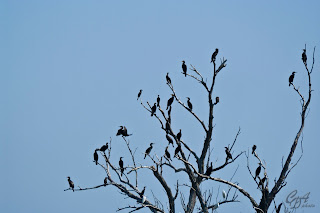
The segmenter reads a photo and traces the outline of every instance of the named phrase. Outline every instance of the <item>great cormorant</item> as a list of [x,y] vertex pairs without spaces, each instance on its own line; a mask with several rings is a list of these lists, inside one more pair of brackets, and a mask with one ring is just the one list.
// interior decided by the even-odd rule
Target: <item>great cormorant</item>
[[123,133],[123,126],[120,126],[120,129],[118,129],[116,136],[122,135]]
[[216,104],[219,103],[219,97],[217,95],[216,100]]
[[138,94],[137,99],[138,100],[139,99],[141,95],[143,90],[141,88]]
[[166,78],[167,83],[170,84],[171,84],[171,80],[169,76],[169,73],[167,73]]
[[222,191],[222,195],[224,199],[225,199],[227,195],[225,191],[223,189]]
[[182,135],[181,130],[181,128],[179,132],[177,135],[177,139],[180,141]]
[[106,176],[104,179],[104,185],[106,186],[108,182],[108,178]]
[[174,158],[180,151],[181,153],[181,146],[179,143],[175,150],[174,154]]
[[170,154],[168,150],[168,145],[165,150],[165,157],[169,160],[171,160],[171,158]]
[[227,156],[227,161],[229,159],[233,159],[231,154],[228,148],[229,147],[225,147],[225,152]]
[[169,107],[170,107],[174,100],[174,94],[172,94],[172,97],[168,99],[167,104],[167,109],[166,107],[167,111]]
[[97,166],[98,163],[98,155],[97,151],[99,151],[99,149],[96,149],[93,155],[95,163],[96,163]]
[[307,65],[307,60],[306,49],[303,49],[302,58],[303,63],[306,65]]
[[100,148],[100,151],[105,152],[108,148],[108,142]]
[[123,175],[124,169],[123,165],[124,165],[122,158],[124,157],[120,157],[119,164],[121,172],[121,177]]
[[182,62],[182,67],[183,73],[185,76],[186,78],[187,72],[187,67],[184,60]]
[[191,101],[190,103],[190,99],[191,98],[187,97],[188,100],[187,101],[188,106],[190,111],[192,111],[192,107],[193,108]]
[[167,134],[166,135],[166,139],[167,139],[169,144],[173,144],[171,145],[174,146],[172,138]]
[[69,176],[66,178],[68,178],[68,182],[70,187],[73,191],[74,193],[74,184],[72,180],[71,180]]
[[157,101],[157,105],[159,108],[160,104],[160,96],[158,94]]
[[257,147],[258,146],[254,145],[252,147],[252,153],[253,155],[255,151]]
[[166,126],[165,126],[167,134],[169,131],[170,133],[170,123],[168,122],[166,122]]
[[297,72],[292,72],[292,73],[289,78],[289,87],[291,85],[294,79],[295,73]]
[[156,111],[157,107],[155,102],[154,104],[151,108],[151,116],[153,116]]
[[149,155],[153,147],[153,144],[155,143],[150,143],[150,146],[146,149],[144,159],[145,159],[147,155]]
[[141,199],[142,198],[143,198],[145,191],[146,186],[144,186],[143,190],[139,193]]
[[255,174],[255,179],[258,177],[261,171],[261,163],[259,163],[259,167],[256,169]]
[[217,55],[219,51],[218,48],[216,48],[212,55],[211,59],[211,63],[215,62],[216,58]]
[[206,173],[205,171],[205,175],[210,176],[213,170],[213,166],[211,161],[210,167],[208,167]]

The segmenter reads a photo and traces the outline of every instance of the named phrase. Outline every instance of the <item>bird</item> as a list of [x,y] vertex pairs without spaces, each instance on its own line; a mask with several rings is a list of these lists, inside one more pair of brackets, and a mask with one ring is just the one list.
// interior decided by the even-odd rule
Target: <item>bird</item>
[[157,101],[157,105],[159,108],[160,104],[160,96],[158,94]]
[[69,176],[66,178],[68,178],[68,182],[70,187],[73,191],[74,193],[74,184],[72,180],[71,180]]
[[169,76],[169,73],[167,73],[166,78],[167,84],[171,84],[171,80]]
[[219,97],[217,95],[216,100],[216,104],[219,103]]
[[116,136],[122,135],[123,133],[123,126],[120,126],[120,129],[118,129]]
[[151,108],[151,116],[153,116],[156,111],[157,107],[155,102],[154,104]]
[[216,58],[217,55],[219,51],[218,48],[216,48],[211,57],[211,63],[215,62]]
[[257,147],[258,146],[254,145],[252,147],[252,153],[253,155],[255,151]]
[[122,158],[124,157],[120,157],[119,164],[121,172],[121,177],[123,175],[124,169],[123,165],[124,165]]
[[96,149],[93,155],[95,163],[96,163],[97,166],[98,163],[98,155],[97,151],[99,151],[99,149]]
[[147,155],[149,155],[153,147],[153,144],[155,143],[150,143],[150,146],[146,149],[144,159],[145,159]]
[[142,199],[143,198],[145,191],[146,186],[145,185],[143,189],[139,194]]
[[281,208],[282,204],[281,202],[276,210],[276,213],[280,213]]
[[167,111],[169,107],[170,107],[174,100],[174,94],[172,94],[172,97],[168,99],[167,103],[167,107],[166,109]]
[[265,175],[262,180],[262,184],[264,184],[266,180],[267,177]]
[[106,187],[108,179],[106,176],[104,179],[104,184]]
[[188,100],[187,101],[188,106],[190,111],[192,111],[192,107],[193,108],[191,101],[190,103],[190,99],[191,98],[187,97]]
[[307,60],[306,49],[303,49],[302,58],[303,63],[306,65],[307,65]]
[[169,160],[171,160],[171,158],[170,154],[168,150],[168,145],[165,150],[165,157]]
[[261,171],[261,163],[259,163],[259,168],[258,166],[255,172],[255,179],[258,177]]
[[186,78],[187,72],[187,67],[184,60],[182,62],[182,67],[183,73],[185,76]]
[[227,156],[227,161],[229,159],[233,159],[231,154],[228,148],[229,147],[225,147],[225,152]]
[[289,78],[289,87],[291,85],[294,79],[295,73],[297,72],[292,72],[292,73]]
[[100,151],[105,152],[108,148],[108,142],[100,148]]
[[175,150],[174,155],[175,158],[176,156],[181,150],[181,146],[179,143]]
[[166,122],[166,128],[165,126],[166,130],[166,133],[170,132],[170,123],[168,122]]
[[180,141],[182,135],[181,130],[181,128],[179,132],[177,135],[177,139]]
[[143,90],[141,88],[138,94],[137,99],[138,100],[139,99],[141,95]]
[[127,128],[124,126],[123,125],[122,135],[126,137],[129,136],[133,135],[132,134],[128,134],[127,132]]
[[205,173],[206,176],[210,176],[213,170],[213,166],[211,161],[210,167],[208,167],[206,172]]
[[223,189],[222,194],[222,195],[225,200],[226,196],[226,193]]
[[167,133],[166,135],[166,139],[167,139],[169,144],[173,144],[171,145],[174,146],[173,141],[173,140]]

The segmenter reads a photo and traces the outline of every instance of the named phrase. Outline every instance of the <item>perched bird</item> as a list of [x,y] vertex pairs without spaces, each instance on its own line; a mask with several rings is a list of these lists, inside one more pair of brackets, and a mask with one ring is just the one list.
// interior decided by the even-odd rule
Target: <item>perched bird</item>
[[143,189],[139,194],[141,198],[144,196],[146,186],[145,188],[145,185]]
[[169,73],[167,73],[166,78],[167,84],[171,84],[171,80],[169,76]]
[[149,155],[153,147],[153,144],[155,143],[150,143],[150,146],[146,149],[144,159],[145,159],[147,155]]
[[258,146],[254,145],[252,147],[252,153],[253,155],[255,151],[257,147]]
[[187,97],[188,100],[187,101],[188,107],[191,112],[192,110],[193,107],[191,101],[190,103],[190,99],[191,98]]
[[104,184],[106,187],[108,180],[108,178],[106,176],[104,179]]
[[160,96],[158,94],[157,101],[157,105],[159,108],[160,104]]
[[177,139],[180,141],[182,135],[181,130],[181,128],[179,132],[177,135]]
[[281,208],[282,204],[281,202],[276,210],[276,213],[280,213]]
[[216,104],[219,103],[219,97],[217,95],[216,100]]
[[208,167],[206,173],[205,171],[205,175],[210,176],[213,170],[213,166],[211,161],[210,167]]
[[138,100],[139,99],[141,95],[143,90],[141,88],[138,94],[137,99]]
[[117,132],[116,136],[122,135],[123,133],[123,126],[120,126],[120,128]]
[[216,58],[217,55],[219,51],[218,48],[216,48],[211,57],[211,63],[215,62]]
[[303,49],[302,58],[303,63],[306,65],[307,65],[307,60],[306,49]]
[[229,159],[233,159],[231,154],[228,148],[229,147],[225,147],[225,152],[227,156],[227,161]]
[[261,171],[261,163],[259,163],[259,167],[256,169],[255,174],[255,179],[258,177]]
[[96,163],[97,166],[98,163],[98,155],[97,151],[99,151],[99,149],[96,149],[93,155],[95,163]]
[[108,142],[100,148],[100,151],[105,152],[108,148]]
[[292,73],[289,78],[289,87],[291,85],[294,79],[295,73],[297,72],[292,72]]
[[122,135],[126,137],[127,136],[129,136],[133,134],[129,134],[127,133],[127,129],[124,125],[123,128]]
[[124,157],[120,157],[119,164],[121,172],[121,177],[123,175],[124,169],[123,165],[124,165],[122,158]]
[[[166,128],[165,126],[166,130],[167,133],[170,132],[170,123],[166,122]],[[168,138],[167,137],[167,139],[168,139]]]
[[175,150],[174,154],[174,158],[181,150],[181,146],[179,143]]
[[165,157],[169,160],[171,160],[171,158],[170,154],[168,150],[168,145],[165,150]]
[[172,146],[174,146],[173,141],[173,140],[167,133],[166,135],[166,139],[167,139],[169,144],[167,145],[172,144]]
[[68,182],[70,187],[73,191],[74,193],[74,184],[72,180],[71,180],[69,176],[66,178],[68,178]]
[[155,102],[151,109],[151,116],[153,116],[156,111],[157,107]]
[[222,194],[222,195],[225,200],[226,196],[226,193],[223,189]]
[[184,60],[182,62],[182,67],[183,73],[185,76],[186,78],[187,72],[187,67]]
[[265,175],[262,180],[262,184],[264,184],[266,180],[267,177]]
[[174,94],[172,94],[172,97],[168,99],[167,104],[167,109],[166,107],[167,111],[169,107],[170,107],[174,100]]

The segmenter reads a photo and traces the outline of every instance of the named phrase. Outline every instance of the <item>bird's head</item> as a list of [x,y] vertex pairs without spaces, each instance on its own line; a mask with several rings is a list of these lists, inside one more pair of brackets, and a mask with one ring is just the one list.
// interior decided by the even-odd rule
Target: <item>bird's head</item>
[[151,146],[155,143],[150,143],[150,147]]
[[189,100],[190,100],[190,97],[185,97]]
[[67,179],[70,179],[70,176],[68,176]]
[[121,161],[123,157],[120,157],[120,159]]
[[293,71],[292,74],[295,74],[297,72]]
[[182,62],[183,63],[185,63],[184,59]]
[[228,150],[228,147],[223,147],[227,150]]

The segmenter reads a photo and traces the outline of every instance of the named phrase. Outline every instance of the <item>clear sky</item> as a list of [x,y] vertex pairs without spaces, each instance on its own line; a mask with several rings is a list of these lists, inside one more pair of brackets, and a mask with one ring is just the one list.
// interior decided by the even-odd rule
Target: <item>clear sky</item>
[[[247,150],[256,143],[259,155],[266,161],[270,179],[274,179],[280,173],[282,156],[286,156],[298,129],[300,108],[299,97],[288,84],[288,78],[292,71],[296,71],[295,83],[306,95],[306,76],[301,59],[302,50],[306,43],[310,65],[313,46],[317,46],[315,68],[312,76],[313,96],[305,126],[303,146],[304,155],[299,164],[289,176],[287,185],[276,199],[278,203],[285,200],[287,194],[296,189],[301,196],[310,191],[309,204],[315,204],[316,208],[300,209],[296,212],[319,212],[319,162],[320,88],[320,1],[223,1],[93,1],[32,1],[1,0],[0,5],[0,138],[0,212],[11,213],[29,212],[38,213],[75,212],[79,213],[96,212],[113,212],[131,202],[111,187],[74,193],[62,191],[68,187],[66,176],[71,176],[76,186],[86,187],[101,184],[105,176],[104,172],[92,162],[93,151],[112,137],[115,154],[113,159],[116,163],[120,154],[125,156],[123,140],[114,137],[119,125],[125,125],[133,135],[130,139],[132,146],[137,147],[137,155],[141,155],[151,142],[155,143],[155,151],[163,152],[167,143],[157,121],[146,112],[136,100],[138,90],[143,89],[143,100],[153,103],[159,93],[164,104],[171,93],[165,82],[165,74],[169,72],[179,97],[184,101],[190,96],[195,111],[202,119],[207,120],[207,100],[203,90],[199,84],[181,75],[181,61],[195,65],[204,76],[209,77],[212,71],[211,55],[215,48],[220,48],[218,59],[224,57],[228,59],[227,66],[218,76],[215,94],[220,97],[220,104],[215,108],[214,151],[211,161],[220,163],[225,157],[223,147],[231,143],[239,127],[242,132],[234,148],[236,153]],[[173,111],[173,128],[177,131],[182,128],[184,140],[196,151],[200,151],[199,144],[203,138],[203,133],[198,123],[175,103]],[[246,168],[246,158],[243,156],[227,169],[214,175],[228,179],[239,164],[239,169],[235,179],[258,200],[260,195]],[[249,201],[239,193],[240,202],[221,206],[218,212],[253,212]],[[145,172],[140,186],[147,185],[146,195],[152,200],[151,190],[166,204],[163,191],[152,180],[150,172]],[[202,186],[216,190],[220,184],[211,182]],[[173,186],[178,176],[171,174],[168,182]],[[301,152],[300,144],[296,151],[295,160]],[[130,158],[124,157],[125,165]],[[141,162],[152,164],[147,159]],[[257,162],[252,162],[254,169]],[[227,187],[220,185],[220,189]]]

